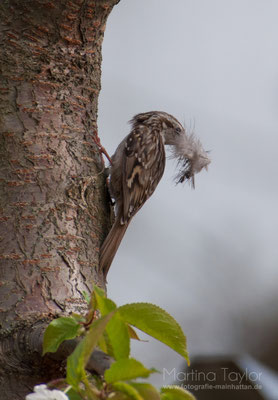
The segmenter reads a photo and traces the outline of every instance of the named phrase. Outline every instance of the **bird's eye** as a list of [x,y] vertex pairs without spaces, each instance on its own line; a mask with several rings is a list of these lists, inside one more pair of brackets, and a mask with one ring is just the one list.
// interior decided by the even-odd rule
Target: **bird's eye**
[[176,127],[175,131],[177,132],[175,133],[179,133],[177,134],[181,133],[181,128],[180,127]]

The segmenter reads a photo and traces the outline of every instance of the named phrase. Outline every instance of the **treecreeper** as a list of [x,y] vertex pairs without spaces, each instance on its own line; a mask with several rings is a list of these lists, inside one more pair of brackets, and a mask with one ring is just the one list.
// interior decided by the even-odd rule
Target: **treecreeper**
[[120,143],[111,159],[111,163],[109,171],[109,190],[111,197],[115,201],[116,215],[114,223],[103,243],[100,250],[100,262],[99,267],[103,272],[105,278],[130,221],[155,190],[164,172],[166,160],[165,145],[170,146],[172,157],[177,160],[177,167],[178,171],[174,178],[177,184],[187,181],[195,188],[195,174],[208,167],[210,160],[208,153],[203,148],[200,141],[192,134],[188,134],[180,122],[174,117],[166,112],[152,111],[135,115],[130,121],[131,131]]

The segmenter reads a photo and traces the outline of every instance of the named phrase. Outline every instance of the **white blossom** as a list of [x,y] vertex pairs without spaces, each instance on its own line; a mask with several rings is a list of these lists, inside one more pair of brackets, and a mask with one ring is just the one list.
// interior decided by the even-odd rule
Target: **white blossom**
[[25,399],[26,400],[68,400],[68,398],[65,393],[59,390],[53,389],[55,390],[51,390],[47,388],[47,385],[41,384],[43,385],[38,385],[34,387],[34,393],[28,394]]

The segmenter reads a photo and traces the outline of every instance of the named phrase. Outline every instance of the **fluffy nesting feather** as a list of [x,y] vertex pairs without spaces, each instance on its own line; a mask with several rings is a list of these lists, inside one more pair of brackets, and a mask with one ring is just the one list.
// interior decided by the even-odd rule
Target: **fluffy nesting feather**
[[200,172],[204,167],[206,170],[211,161],[208,156],[208,152],[204,150],[200,141],[196,138],[194,134],[187,135],[185,129],[183,133],[176,138],[175,144],[171,146],[171,158],[177,159],[177,165],[178,171],[174,178],[176,184],[181,183],[185,181],[189,181],[192,185],[193,189],[195,186],[194,177],[196,173]]

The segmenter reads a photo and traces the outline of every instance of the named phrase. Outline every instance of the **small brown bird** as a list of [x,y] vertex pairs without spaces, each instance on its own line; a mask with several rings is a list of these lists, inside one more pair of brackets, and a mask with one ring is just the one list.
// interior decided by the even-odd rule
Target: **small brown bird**
[[131,132],[120,143],[111,159],[109,189],[111,197],[115,200],[116,210],[116,216],[115,221],[100,250],[100,268],[106,278],[111,264],[127,228],[132,218],[154,192],[164,172],[166,158],[164,144],[172,147],[172,157],[176,159],[179,170],[175,178],[177,183],[189,180],[194,188],[194,175],[207,167],[210,162],[208,155],[203,149],[201,143],[192,134],[188,135],[178,120],[168,113],[156,111],[137,114],[130,122],[132,126]]

